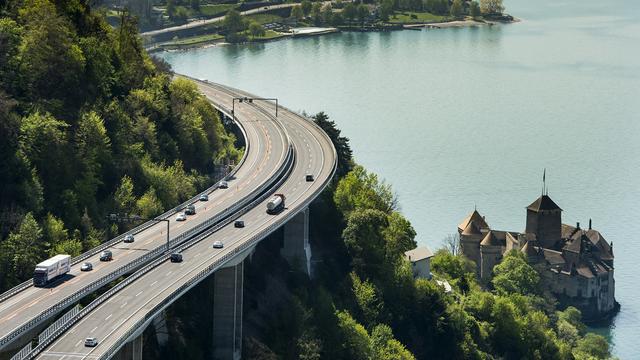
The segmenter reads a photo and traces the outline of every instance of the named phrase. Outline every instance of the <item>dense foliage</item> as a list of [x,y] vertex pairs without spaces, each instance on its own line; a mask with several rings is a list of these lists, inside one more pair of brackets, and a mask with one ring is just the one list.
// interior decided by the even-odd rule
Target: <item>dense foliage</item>
[[[360,166],[352,163],[347,139],[342,136],[325,114],[321,113],[314,118],[330,135],[339,153],[350,157],[339,161],[348,171],[340,175],[323,203],[312,206],[313,218],[321,217],[320,225],[311,225],[315,240],[314,259],[319,259],[315,279],[311,282],[284,269],[278,273],[276,264],[277,254],[257,256],[259,263],[251,265],[247,285],[251,294],[248,298],[258,298],[262,312],[249,312],[248,319],[262,318],[258,323],[264,334],[256,337],[255,325],[249,325],[252,335],[247,341],[244,356],[250,359],[504,359],[602,359],[610,357],[607,342],[603,337],[586,332],[579,310],[571,307],[559,312],[541,289],[539,275],[518,251],[511,251],[494,270],[495,275],[491,289],[482,289],[475,276],[475,264],[464,257],[441,248],[432,259],[433,280],[414,279],[410,263],[404,259],[404,252],[416,246],[414,228],[398,211],[391,187]],[[453,289],[449,294],[434,280],[447,281]],[[278,285],[277,276],[286,279]]]
[[13,0],[0,4],[0,215],[0,291],[30,277],[34,264],[52,254],[62,252],[77,255],[122,230],[127,225],[109,226],[104,217],[109,213],[136,213],[148,218],[176,205],[207,185],[214,174],[214,163],[236,161],[240,152],[234,148],[235,137],[225,130],[216,111],[198,92],[195,85],[183,79],[172,80],[165,64],[156,63],[142,50],[135,19],[123,12],[115,29],[109,26],[100,15],[90,10],[88,0]]

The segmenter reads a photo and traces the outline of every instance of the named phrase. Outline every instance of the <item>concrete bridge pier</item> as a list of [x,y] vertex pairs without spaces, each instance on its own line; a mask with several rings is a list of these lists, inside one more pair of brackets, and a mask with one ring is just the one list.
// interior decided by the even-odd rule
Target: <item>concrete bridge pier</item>
[[154,318],[152,323],[155,329],[156,339],[160,346],[165,346],[168,341],[169,337],[167,325],[166,320],[166,310],[163,310],[159,315]]
[[140,334],[132,340],[133,341],[128,342],[114,355],[112,359],[117,360],[143,360],[143,336],[144,335]]
[[214,277],[213,312],[213,360],[241,360],[242,340],[243,285],[244,263],[246,256],[239,256],[236,260],[215,272]]
[[280,252],[283,257],[288,261],[291,266],[297,267],[311,277],[311,248],[309,242],[309,208],[307,207],[284,225],[284,241],[283,246]]

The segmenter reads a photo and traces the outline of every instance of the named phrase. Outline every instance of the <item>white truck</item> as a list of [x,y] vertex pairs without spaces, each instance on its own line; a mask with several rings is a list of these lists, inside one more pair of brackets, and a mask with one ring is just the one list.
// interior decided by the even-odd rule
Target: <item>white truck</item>
[[33,276],[33,281],[35,286],[44,286],[54,279],[69,272],[70,270],[70,264],[71,256],[62,254],[55,256],[36,265]]
[[282,194],[274,194],[274,195],[267,203],[267,213],[270,214],[276,214],[283,210],[285,205],[285,196]]

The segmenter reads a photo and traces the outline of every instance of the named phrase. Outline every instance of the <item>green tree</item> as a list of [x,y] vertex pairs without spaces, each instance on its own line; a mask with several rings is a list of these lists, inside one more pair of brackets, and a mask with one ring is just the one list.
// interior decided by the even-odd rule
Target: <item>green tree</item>
[[494,267],[494,276],[492,282],[496,290],[502,294],[511,294],[513,293],[525,295],[538,293],[540,278],[536,270],[527,263],[522,253],[517,250],[512,250],[506,254],[503,260]]
[[365,324],[370,327],[371,327],[378,322],[383,311],[384,305],[383,301],[377,288],[371,283],[368,280],[363,282],[356,273],[353,272],[349,275],[351,276],[352,290],[357,304]]
[[299,20],[303,18],[304,17],[304,13],[300,5],[298,5],[293,7],[292,8],[291,13],[291,17],[297,19],[295,20]]
[[79,88],[81,84],[86,60],[82,51],[76,42],[76,35],[67,20],[59,15],[54,4],[47,0],[27,0],[19,11],[20,19],[25,25],[21,43],[19,47],[20,70],[24,89],[35,99],[40,99],[45,109],[58,114],[63,114],[63,105],[78,105],[84,95],[77,92],[67,90]]
[[308,0],[303,0],[300,6],[304,16],[309,16],[309,15],[311,12],[313,6],[311,2]]
[[383,235],[386,241],[386,250],[387,256],[390,262],[395,262],[398,258],[403,256],[406,251],[416,248],[417,244],[415,241],[416,232],[409,221],[397,211],[393,211],[388,218],[388,226],[383,231]]
[[67,254],[73,257],[79,256],[82,252],[83,248],[81,241],[76,239],[72,239],[70,240],[65,240],[55,245],[50,253],[51,257],[58,254]]
[[451,17],[452,16],[456,18],[460,17],[463,13],[464,7],[462,0],[453,0],[450,10]]
[[469,13],[474,19],[478,18],[481,14],[480,6],[478,2],[478,1],[473,0],[475,1],[471,1],[469,9]]
[[169,18],[171,19],[175,18],[176,10],[176,0],[167,0],[166,3],[166,11]]
[[369,209],[360,209],[352,212],[348,218],[347,225],[343,232],[343,239],[352,258],[352,263],[353,267],[359,275],[365,275],[375,277],[380,275],[385,272],[383,268],[385,257],[385,240],[382,234],[382,230],[388,225],[387,215],[379,210]]
[[134,194],[134,187],[133,182],[129,176],[126,175],[121,178],[120,184],[116,190],[114,196],[114,200],[116,208],[116,212],[123,213],[130,213],[136,204],[136,198]]
[[503,1],[501,0],[480,0],[480,5],[481,13],[485,15],[489,15],[502,14],[504,10]]
[[314,2],[312,6],[310,14],[313,22],[316,26],[320,25],[322,22],[322,3],[318,2]]
[[336,314],[338,318],[338,326],[341,337],[343,339],[342,348],[342,354],[344,354],[345,358],[356,360],[368,360],[372,358],[372,353],[369,335],[364,327],[355,321],[348,312],[338,311]]
[[236,33],[240,31],[244,30],[246,25],[240,14],[237,10],[231,9],[225,16],[222,24],[227,32],[232,33]]
[[156,195],[156,191],[152,186],[140,198],[137,202],[136,205],[139,215],[145,218],[153,218],[163,212],[163,208],[162,204]]
[[459,279],[471,276],[475,276],[475,265],[471,261],[460,255],[456,256],[444,249],[441,249],[436,252],[431,260],[431,267],[433,271],[439,274],[444,275],[452,279]]
[[190,5],[193,10],[197,12],[201,11],[200,10],[200,0],[190,0]]
[[[353,168],[352,151],[349,144],[349,139],[341,135],[341,132],[334,121],[331,121],[326,113],[320,112],[313,116],[313,121],[326,132],[336,149],[337,155],[337,163],[336,176],[340,178],[347,174]],[[341,17],[340,13],[333,13],[334,21],[336,16]],[[341,19],[339,22],[333,25],[338,25],[342,23]]]
[[68,231],[65,227],[64,222],[50,213],[45,217],[43,225],[44,235],[46,242],[48,242],[52,248],[53,247],[67,240],[69,236]]
[[259,23],[255,22],[251,22],[249,26],[249,31],[250,33],[254,38],[258,37],[262,37],[265,35],[265,31],[263,27]]
[[391,328],[387,325],[381,324],[373,328],[371,335],[372,350],[375,359],[396,360],[414,360],[415,358],[411,352],[405,348],[403,344],[394,338]]
[[380,12],[379,10],[381,20],[386,21],[388,21],[390,16],[393,15],[394,5],[394,1],[392,0],[383,0],[380,6]]
[[588,359],[592,358],[599,359],[606,359],[610,358],[609,344],[603,336],[592,333],[587,333],[583,339],[578,340],[577,344],[574,350],[573,349],[573,354],[576,359]]
[[334,196],[334,201],[338,209],[348,218],[350,212],[358,208],[365,209],[375,209],[388,214],[395,208],[396,200],[389,185],[378,180],[377,175],[368,172],[361,166],[357,164],[338,184]]
[[350,2],[344,6],[344,8],[342,12],[344,17],[344,18],[350,21],[352,21],[357,17],[358,13],[357,7],[354,3]]
[[365,4],[361,4],[357,6],[357,13],[356,15],[360,23],[361,23],[363,27],[366,19],[369,15],[370,14],[368,6],[367,7]]
[[18,282],[26,280],[32,276],[34,267],[45,255],[44,250],[48,248],[48,244],[43,241],[42,230],[31,213],[27,213],[24,217],[17,231],[10,233],[8,237],[4,242],[0,243],[0,265],[2,269],[6,269],[5,276],[5,287],[17,284]]

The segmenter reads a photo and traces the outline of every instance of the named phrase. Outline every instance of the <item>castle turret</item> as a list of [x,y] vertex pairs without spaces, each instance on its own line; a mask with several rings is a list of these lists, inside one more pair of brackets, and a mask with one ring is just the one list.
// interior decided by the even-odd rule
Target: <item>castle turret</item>
[[489,231],[480,244],[480,249],[481,267],[480,276],[483,281],[489,281],[492,277],[492,271],[494,266],[501,261],[503,252],[502,245],[503,245],[495,236],[492,231]]
[[471,214],[464,219],[458,226],[458,232],[460,236],[460,244],[462,253],[469,259],[475,262],[477,274],[481,273],[480,245],[485,233],[490,229],[484,218],[480,215],[478,211],[474,210]]
[[561,227],[562,229],[561,215],[562,209],[547,195],[543,195],[527,207],[527,212],[526,233],[535,234],[538,244],[545,248],[556,248],[561,239]]

